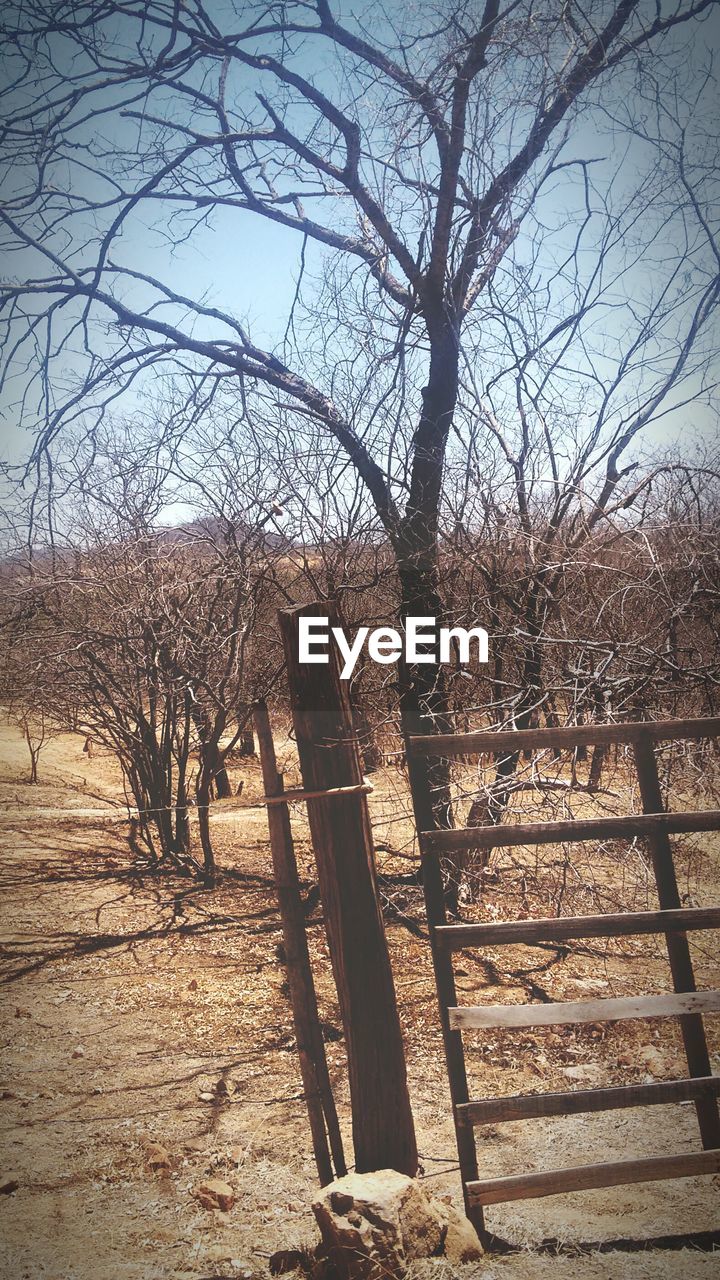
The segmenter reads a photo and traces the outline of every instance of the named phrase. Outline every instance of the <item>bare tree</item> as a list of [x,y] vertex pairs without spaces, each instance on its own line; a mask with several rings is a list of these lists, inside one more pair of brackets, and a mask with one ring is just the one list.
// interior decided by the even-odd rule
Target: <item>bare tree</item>
[[29,751],[31,768],[29,780],[31,784],[39,783],[38,768],[39,758],[42,750],[51,735],[49,726],[43,709],[39,708],[36,712],[24,711],[20,713],[19,722]]
[[[9,654],[24,658],[24,725],[49,717],[53,723],[80,729],[117,755],[135,813],[133,824],[153,862],[200,871],[208,888],[215,883],[215,861],[209,826],[211,793],[229,794],[225,759],[242,737],[251,701],[268,688],[273,658],[266,652],[253,656],[252,630],[272,575],[272,555],[267,554],[261,525],[250,510],[219,513],[171,528],[156,521],[168,502],[172,472],[157,450],[148,455],[127,431],[95,433],[91,457],[80,447],[56,471],[56,482],[67,494],[54,506],[55,540],[43,548],[38,525],[30,558],[16,561],[10,578],[4,634]],[[190,806],[196,807],[202,854],[202,869],[191,854]]]
[[[396,10],[368,2],[352,20],[339,20],[328,0],[304,0],[210,13],[198,3],[90,3],[78,11],[38,1],[5,9],[8,103],[2,141],[6,167],[5,250],[28,266],[29,282],[3,285],[7,350],[16,370],[30,369],[24,409],[41,409],[35,463],[43,467],[62,424],[103,412],[108,401],[142,386],[150,370],[180,367],[191,384],[190,414],[217,394],[231,398],[251,437],[262,422],[291,418],[300,445],[303,429],[333,441],[365,486],[396,558],[402,616],[443,614],[438,548],[448,444],[456,432],[472,439],[481,473],[483,442],[495,438],[515,473],[518,508],[527,530],[529,442],[533,429],[547,437],[554,497],[544,541],[549,557],[571,493],[584,492],[582,520],[591,527],[625,499],[634,462],[623,462],[640,430],[666,407],[703,392],[708,327],[720,289],[710,207],[714,177],[704,130],[713,83],[701,33],[713,0],[651,5],[635,0],[595,4],[487,0],[482,13],[468,0]],[[154,226],[155,244],[203,243],[210,226],[244,236],[251,216],[296,234],[302,250],[297,291],[283,340],[267,351],[231,304],[184,294],[168,251],[151,273],[139,245]],[[450,708],[441,672],[423,663],[402,672],[401,704],[405,730],[445,726]],[[556,407],[571,394],[585,433],[566,469],[548,390]],[[530,634],[543,632],[547,573],[543,570],[528,598]],[[439,822],[451,819],[446,767],[440,762],[431,776]],[[531,705],[536,683],[531,643],[525,680]]]

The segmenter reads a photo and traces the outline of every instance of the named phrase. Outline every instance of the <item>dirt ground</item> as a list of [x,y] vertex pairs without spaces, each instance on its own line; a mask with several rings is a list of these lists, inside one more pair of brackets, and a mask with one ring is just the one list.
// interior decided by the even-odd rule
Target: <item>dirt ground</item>
[[[265,1276],[270,1253],[316,1242],[311,1203],[316,1184],[283,971],[276,950],[280,938],[258,765],[239,761],[233,774],[244,781],[242,797],[216,805],[212,823],[224,878],[215,893],[204,892],[186,878],[138,875],[128,847],[115,761],[99,753],[89,760],[80,737],[55,737],[40,756],[40,785],[29,787],[27,751],[17,731],[5,725],[0,732],[0,872],[2,876],[3,1030],[1,1175],[17,1181],[16,1191],[0,1196],[0,1274],[8,1280],[143,1280]],[[487,1225],[516,1249],[459,1270],[499,1280],[601,1280],[720,1276],[720,1255],[708,1237],[719,1228],[717,1176],[582,1193],[490,1208]],[[677,1032],[650,1022],[474,1036],[467,1056],[476,1097],[685,1075]],[[417,889],[388,891],[388,932],[407,1046],[409,1080],[425,1177],[437,1191],[461,1199],[450,1110],[427,942]],[[661,939],[637,939],[573,949],[513,950],[458,958],[458,984],[467,1003],[489,999],[575,998],[669,989]],[[684,1105],[561,1120],[514,1123],[477,1130],[480,1176],[699,1148],[694,1108]],[[569,860],[556,854],[543,868],[514,856],[489,865],[479,917],[512,917],[541,906],[548,884],[567,912],[655,905],[641,849],[629,859],[614,846]],[[330,1064],[348,1152],[351,1148],[342,1038],[319,911],[308,929]],[[411,835],[397,820],[401,774],[390,768],[375,777],[371,802],[384,874],[408,873]],[[717,900],[719,846],[704,838],[682,844],[680,861],[686,900],[699,905]],[[237,1200],[228,1213],[203,1209],[194,1192],[207,1175],[230,1182]],[[717,940],[705,933],[692,940],[699,987],[718,985]],[[308,888],[315,878],[303,812],[296,806],[292,814],[299,860]],[[710,1019],[715,1071],[720,1067],[719,1019]],[[453,1273],[438,1259],[419,1270],[443,1280]],[[601,1250],[599,1243],[622,1239],[625,1245]]]

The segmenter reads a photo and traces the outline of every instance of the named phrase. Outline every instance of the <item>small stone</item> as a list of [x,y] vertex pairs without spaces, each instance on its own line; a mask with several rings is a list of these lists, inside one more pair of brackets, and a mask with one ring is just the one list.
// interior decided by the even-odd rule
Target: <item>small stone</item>
[[184,1149],[190,1152],[200,1152],[204,1151],[207,1145],[207,1139],[204,1137],[191,1137],[184,1141],[183,1146]]
[[562,1074],[568,1079],[582,1083],[593,1084],[597,1083],[600,1076],[601,1072],[597,1066],[590,1064],[575,1064],[562,1069]]
[[638,1054],[638,1065],[642,1066],[649,1073],[650,1079],[657,1078],[662,1078],[666,1071],[666,1067],[664,1055],[656,1048],[651,1046],[641,1048]]
[[0,1176],[0,1194],[5,1195],[13,1194],[19,1187],[19,1181],[15,1176],[7,1174]]
[[215,1096],[213,1092],[203,1091],[199,1095],[199,1099],[204,1102],[211,1102],[215,1100]]
[[166,1149],[157,1143],[152,1142],[147,1144],[145,1156],[148,1168],[154,1171],[165,1170],[170,1169],[170,1156]]
[[188,990],[193,991],[198,991],[198,983],[196,979],[192,979],[188,985]]
[[215,1244],[207,1247],[204,1251],[204,1258],[209,1261],[220,1263],[230,1262],[232,1250],[231,1246],[226,1244]]
[[206,1209],[219,1209],[223,1212],[229,1211],[235,1203],[235,1193],[228,1183],[218,1179],[207,1179],[196,1187],[195,1196]]
[[81,1046],[77,1046],[73,1051],[71,1055],[71,1059],[80,1059],[84,1058],[84,1048]]

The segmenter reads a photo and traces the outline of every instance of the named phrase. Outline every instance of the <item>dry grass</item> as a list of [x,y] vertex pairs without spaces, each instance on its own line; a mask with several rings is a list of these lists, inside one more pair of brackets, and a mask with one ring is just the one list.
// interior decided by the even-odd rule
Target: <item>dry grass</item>
[[[118,821],[32,814],[26,804],[61,810],[106,806],[119,796],[114,761],[99,755],[89,762],[77,737],[54,740],[41,760],[41,787],[28,788],[23,744],[8,730],[2,741],[6,780],[0,790],[6,1006],[2,1087],[3,1172],[17,1171],[19,1190],[2,1203],[2,1275],[20,1280],[136,1280],[263,1275],[269,1253],[315,1239],[310,1203],[315,1184],[282,970],[275,954],[279,933],[270,877],[270,861],[256,765],[237,765],[246,782],[242,798],[219,807],[215,840],[228,876],[211,896],[180,877],[161,881],[136,877]],[[572,1242],[707,1231],[717,1226],[717,1179],[697,1179],[581,1194],[495,1208],[488,1213],[489,1227],[527,1250],[482,1264],[482,1277],[566,1280],[716,1275],[717,1259],[699,1252],[600,1253],[556,1258],[528,1251],[546,1236]],[[481,1096],[671,1076],[682,1071],[678,1037],[658,1024],[636,1024],[477,1036],[468,1056],[474,1088]],[[457,958],[464,1000],[505,999],[622,994],[667,986],[667,963],[660,940],[637,940],[556,950],[499,949]],[[425,1173],[440,1192],[458,1196],[453,1137],[427,943],[396,917],[398,912],[423,926],[419,889],[389,884],[395,911],[388,928],[407,1045],[410,1082]],[[682,1105],[561,1121],[514,1123],[478,1131],[480,1166],[490,1174],[693,1148],[697,1143],[693,1109]],[[480,918],[551,912],[559,862],[573,868],[573,887],[563,911],[642,905],[649,892],[641,850],[626,858],[614,847],[569,859],[557,848],[538,864],[533,851],[512,850],[492,861],[481,901],[469,911]],[[376,775],[371,803],[380,839],[404,856],[380,855],[383,874],[408,873],[413,834],[401,809],[403,777],[393,768]],[[716,899],[718,845],[704,838],[679,842],[683,882],[699,903]],[[316,915],[309,931],[323,1020],[340,1025],[322,927]],[[193,1189],[209,1172],[231,1183],[237,1202],[228,1214],[208,1212],[196,1201]],[[700,986],[717,983],[717,943],[707,934],[693,940]],[[342,1040],[327,1044],[348,1150],[350,1145]],[[299,807],[293,815],[301,868],[309,885],[313,859]],[[169,1168],[153,1172],[148,1163],[149,1142],[168,1151]],[[445,1280],[447,1267],[439,1261],[418,1271]]]

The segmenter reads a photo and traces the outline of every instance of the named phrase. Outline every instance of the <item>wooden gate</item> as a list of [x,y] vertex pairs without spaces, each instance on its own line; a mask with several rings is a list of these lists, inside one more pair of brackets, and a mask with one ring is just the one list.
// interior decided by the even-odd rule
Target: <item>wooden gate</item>
[[[720,927],[720,907],[682,908],[669,836],[681,833],[720,830],[720,810],[668,812],[664,810],[653,743],[660,741],[716,738],[720,733],[720,718],[527,730],[410,736],[407,746],[415,815],[418,826],[426,903],[466,1211],[486,1239],[483,1206],[495,1203],[630,1183],[720,1172],[720,1123],[717,1099],[720,1092],[720,1077],[711,1073],[703,1015],[720,1012],[720,991],[697,991],[686,932]],[[643,837],[651,854],[660,910],[640,912],[474,924],[447,923],[440,863],[442,856],[458,850],[603,839]],[[491,753],[497,759],[542,749],[572,749],[585,744],[627,744],[632,747],[643,806],[641,815],[440,830],[434,824],[426,764],[429,758]],[[517,1028],[656,1017],[678,1017],[688,1066],[688,1078],[627,1086],[483,1099],[469,1097],[462,1031],[471,1028]],[[632,935],[665,934],[674,990],[668,994],[562,1003],[460,1006],[456,995],[453,955],[462,948]],[[474,1128],[505,1121],[574,1114],[692,1100],[697,1111],[702,1151],[489,1178],[479,1176]]]

